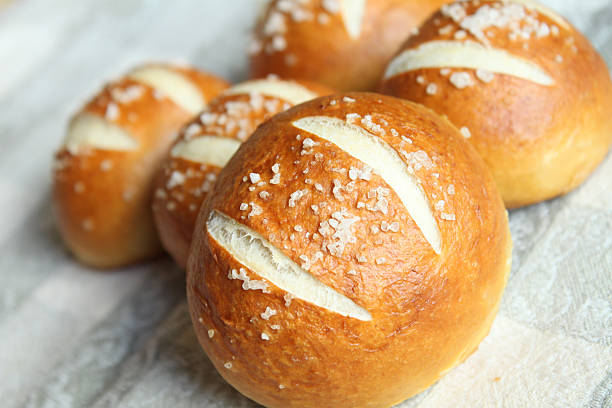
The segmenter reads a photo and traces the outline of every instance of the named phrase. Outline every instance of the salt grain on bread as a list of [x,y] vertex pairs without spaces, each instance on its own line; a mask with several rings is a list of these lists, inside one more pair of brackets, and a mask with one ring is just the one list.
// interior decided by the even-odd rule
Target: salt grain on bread
[[418,33],[410,38],[389,65],[381,85],[382,92],[421,103],[448,117],[474,145],[491,170],[507,206],[513,208],[535,203],[569,192],[583,182],[603,159],[612,144],[612,84],[606,64],[585,37],[556,13],[533,1],[480,1],[455,2],[444,7],[424,24]]
[[66,139],[57,153],[53,173],[53,199],[59,230],[66,244],[77,259],[90,266],[108,268],[126,265],[157,255],[161,249],[154,226],[150,207],[153,177],[181,125],[203,108],[208,101],[229,85],[225,81],[189,67],[158,64],[137,68],[124,77],[108,85],[85,106],[71,121]]
[[[185,126],[171,149],[170,156],[166,159],[156,180],[153,202],[153,213],[162,244],[180,266],[185,267],[192,234],[198,212],[202,203],[213,188],[218,173],[240,146],[260,124],[275,114],[292,106],[331,92],[328,88],[311,83],[296,81],[285,81],[273,78],[250,81],[233,86],[209,104],[208,108],[190,123]],[[254,189],[266,184],[269,180],[261,180],[260,174],[252,173],[246,176]],[[264,187],[259,190],[259,198],[265,198],[268,193]],[[258,211],[253,206],[248,213]]]
[[262,77],[272,73],[288,78],[300,78],[319,82],[340,90],[370,90],[374,88],[383,72],[385,65],[410,32],[438,8],[450,0],[273,0],[268,6],[256,28],[250,49],[251,59],[251,73],[253,77]]
[[[506,212],[492,177],[474,149],[449,122],[420,105],[377,94],[353,93],[320,98],[280,113],[259,127],[220,173],[213,192],[202,208],[196,225],[188,265],[188,302],[198,339],[220,374],[243,394],[267,407],[388,407],[422,391],[471,354],[489,330],[499,304],[510,268],[511,241]],[[250,174],[258,174],[266,184],[252,184]]]

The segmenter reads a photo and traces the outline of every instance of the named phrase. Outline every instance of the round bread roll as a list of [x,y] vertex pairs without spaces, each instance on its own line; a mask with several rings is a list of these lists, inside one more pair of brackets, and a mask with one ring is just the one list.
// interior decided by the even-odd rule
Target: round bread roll
[[612,83],[605,63],[585,37],[559,15],[537,3],[525,0],[512,2],[479,0],[453,3],[444,7],[421,27],[419,34],[412,36],[388,66],[381,86],[382,92],[418,102],[449,118],[474,145],[491,170],[507,207],[513,208],[543,201],[568,192],[582,183],[604,158],[612,142]]
[[156,225],[163,246],[181,267],[185,267],[197,215],[202,203],[213,186],[219,172],[239,147],[255,130],[257,126],[277,113],[286,110],[292,106],[331,92],[329,89],[310,83],[295,81],[284,81],[273,78],[262,80],[253,80],[234,86],[212,101],[204,112],[183,128],[160,172],[155,183],[155,194],[153,200],[153,212]]
[[495,316],[510,269],[512,245],[504,206],[493,180],[483,161],[452,124],[420,105],[377,94],[351,93],[319,98],[279,114],[263,124],[228,162],[198,217],[189,258],[187,291],[191,316],[200,343],[221,375],[243,394],[267,407],[387,407],[422,391],[471,354],[489,330]]
[[410,32],[448,0],[273,0],[268,6],[256,27],[250,51],[251,57],[251,72],[254,77],[262,77],[271,73],[288,78],[300,78],[319,82],[340,90],[370,90],[375,88],[384,70],[385,65]]
[[68,247],[78,260],[93,267],[109,268],[127,265],[157,255],[161,249],[150,209],[154,176],[182,124],[204,108],[207,102],[229,85],[223,80],[188,67],[165,65],[148,65],[136,69],[121,79],[108,85],[71,119],[66,139],[57,154],[53,174],[53,198],[59,230]]

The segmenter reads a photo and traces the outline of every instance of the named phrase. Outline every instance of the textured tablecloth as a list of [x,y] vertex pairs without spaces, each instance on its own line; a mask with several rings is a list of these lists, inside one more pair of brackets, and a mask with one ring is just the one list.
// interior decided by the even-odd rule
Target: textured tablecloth
[[[185,301],[184,276],[168,259],[112,273],[99,273],[75,264],[63,247],[53,224],[49,195],[52,152],[60,144],[69,115],[106,80],[147,59],[184,58],[235,81],[246,78],[246,44],[259,1],[253,0],[21,0],[11,2],[0,11],[0,314],[0,407],[255,407],[223,381],[203,354],[191,329]],[[612,159],[611,155],[582,188],[565,197],[510,213],[515,246],[512,271],[499,316],[479,350],[430,389],[401,405],[405,407],[612,407]],[[551,0],[545,2],[564,14],[588,35],[612,67],[612,0]]]

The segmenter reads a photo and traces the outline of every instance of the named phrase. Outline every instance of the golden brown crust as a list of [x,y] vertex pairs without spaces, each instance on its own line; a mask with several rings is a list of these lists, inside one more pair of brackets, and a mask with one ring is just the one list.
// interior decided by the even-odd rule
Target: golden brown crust
[[[554,80],[554,85],[546,86],[514,76],[495,74],[487,83],[480,79],[473,68],[422,68],[383,79],[381,86],[382,92],[421,103],[437,112],[446,116],[458,127],[467,127],[471,136],[470,140],[492,171],[507,207],[514,208],[546,200],[570,191],[582,183],[604,158],[612,142],[612,85],[606,64],[585,37],[567,23],[563,25],[536,10],[526,9],[528,14],[544,28],[544,34],[532,33],[529,38],[517,37],[509,27],[489,27],[485,42],[492,48],[504,50],[512,55],[536,64]],[[433,41],[455,41],[457,30],[466,33],[465,41],[483,42],[468,30],[463,29],[447,14],[439,12],[425,23],[418,34],[408,39],[398,54]],[[461,72],[471,75],[473,85],[460,89],[450,84],[452,75]],[[504,3],[493,1],[480,1],[478,6],[473,2],[463,3],[468,17],[483,7],[496,7]],[[429,84],[435,84],[435,92],[428,92]]]
[[[210,164],[203,164],[181,157],[170,156],[164,161],[155,183],[155,194],[153,200],[153,213],[162,244],[166,250],[181,267],[185,267],[194,226],[199,209],[212,187],[221,168]],[[185,126],[174,144],[207,136],[227,138],[243,142],[252,134],[259,125],[274,115],[292,106],[291,102],[275,97],[253,92],[253,94],[230,94],[222,95],[211,101],[207,109]],[[329,88],[308,81],[291,81],[304,87],[318,96],[333,93]],[[174,177],[180,177],[180,182],[171,181]]]
[[[158,255],[161,249],[154,226],[150,207],[153,177],[177,131],[182,124],[191,118],[191,114],[162,94],[149,86],[128,78],[124,78],[107,86],[78,113],[73,120],[85,114],[101,119],[116,126],[137,142],[137,147],[132,150],[112,150],[82,145],[74,149],[70,146],[62,146],[56,156],[56,165],[53,175],[53,198],[59,230],[66,244],[77,258],[84,263],[98,268],[109,268],[131,264]],[[226,86],[226,81],[183,67],[169,67],[190,77],[192,83],[201,91],[204,100]]]
[[301,5],[294,1],[289,11],[283,11],[287,1],[283,0],[273,0],[255,30],[253,46],[251,50],[251,77],[262,77],[272,73],[287,78],[300,78],[319,82],[340,90],[372,90],[376,85],[389,59],[412,30],[448,0],[369,0],[365,2],[365,9],[360,35],[352,38],[346,28],[340,11],[333,13],[323,6],[324,1],[314,0]]
[[214,75],[193,68],[188,66],[175,66],[174,69],[186,77],[198,88],[202,95],[205,102],[209,102],[231,85],[225,80]]
[[[195,230],[188,265],[188,297],[191,314],[200,343],[221,375],[242,393],[267,407],[389,407],[424,389],[473,352],[491,327],[509,271],[511,242],[504,206],[485,164],[451,124],[422,106],[377,94],[353,93],[320,98],[283,112],[259,127],[221,172],[213,193],[202,207]],[[436,254],[395,193],[378,173],[364,180],[349,169],[365,169],[364,164],[334,144],[291,125],[296,119],[320,115],[350,120],[388,143],[414,172],[430,204],[443,241],[440,255]],[[214,209],[255,231],[324,284],[366,309],[372,316],[371,322],[346,317],[297,298],[287,301],[287,293],[242,264],[207,233],[206,222]],[[322,227],[340,212],[348,218],[358,217],[351,230],[355,240],[346,240],[340,250],[334,249]],[[242,268],[251,280],[265,280],[269,290],[243,290],[241,280],[228,278],[229,271]],[[260,186],[242,178],[256,172],[266,184]],[[380,190],[386,190],[384,212],[377,204]],[[278,312],[267,320],[262,315],[268,307]],[[297,189],[305,192],[299,197],[293,194]]]

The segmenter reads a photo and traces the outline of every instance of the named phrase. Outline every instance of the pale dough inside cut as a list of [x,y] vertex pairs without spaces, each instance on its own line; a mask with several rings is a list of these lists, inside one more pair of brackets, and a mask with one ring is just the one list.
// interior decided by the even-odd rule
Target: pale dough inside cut
[[367,310],[358,305],[350,299],[321,282],[294,262],[281,251],[255,231],[227,216],[219,211],[213,210],[207,222],[207,230],[209,235],[238,261],[253,272],[269,281],[292,296],[341,315],[350,317],[365,321],[371,320],[372,316]]
[[388,185],[395,191],[410,215],[436,253],[441,253],[441,236],[428,199],[409,168],[394,149],[380,138],[355,125],[346,122],[338,118],[322,116],[304,117],[292,123],[294,126],[331,142],[347,153],[361,161],[370,167],[385,180]]
[[193,114],[199,113],[205,106],[205,101],[199,89],[186,77],[180,73],[171,69],[161,66],[148,66],[136,70],[129,74],[128,77],[138,82],[148,85],[168,98],[180,107]]
[[105,150],[130,151],[138,148],[138,142],[123,129],[99,116],[94,115],[87,113],[81,113],[74,118],[70,123],[67,136],[64,142],[64,146],[72,153],[77,153],[80,147],[87,147]]
[[248,81],[235,86],[224,92],[224,94],[232,95],[233,94],[242,94],[257,93],[268,96],[279,98],[292,104],[296,105],[315,98],[319,95],[312,92],[305,87],[294,82],[268,79]]
[[345,27],[351,38],[360,38],[362,27],[366,4],[366,0],[340,0],[341,13]]
[[495,73],[508,75],[524,79],[542,85],[549,86],[554,84],[554,80],[538,65],[513,55],[503,50],[487,47],[472,41],[463,42],[453,41],[431,41],[413,49],[409,49],[399,54],[389,65],[385,74],[385,79],[402,73],[427,68],[453,68],[480,69]]
[[240,146],[240,142],[232,139],[214,136],[203,136],[186,141],[181,141],[174,146],[171,152],[172,157],[180,157],[195,162],[220,167],[224,167]]

